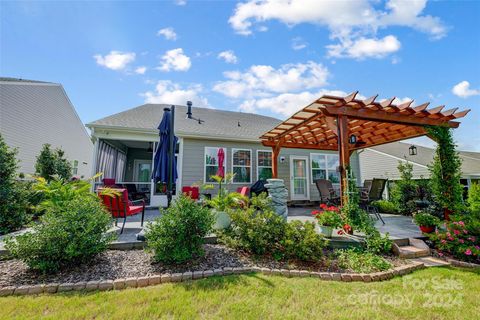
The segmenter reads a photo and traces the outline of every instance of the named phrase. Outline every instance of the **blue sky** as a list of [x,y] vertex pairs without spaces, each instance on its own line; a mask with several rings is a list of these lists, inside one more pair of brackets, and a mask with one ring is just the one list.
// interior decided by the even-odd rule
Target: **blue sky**
[[439,105],[472,109],[455,134],[460,148],[480,151],[480,35],[480,1],[369,1],[365,0],[324,2],[310,0],[298,1],[186,1],[141,2],[0,2],[0,75],[62,83],[84,123],[149,102],[178,103],[192,100],[194,105],[265,114],[283,119],[323,93],[349,93],[357,90],[366,97],[378,94],[380,98],[396,97],[401,100],[414,99],[417,105],[430,100],[432,108]]

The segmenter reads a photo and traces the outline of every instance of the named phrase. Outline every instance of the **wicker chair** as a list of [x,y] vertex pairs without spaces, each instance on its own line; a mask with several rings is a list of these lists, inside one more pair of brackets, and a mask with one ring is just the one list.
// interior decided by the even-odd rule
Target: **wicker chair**
[[317,179],[319,180],[315,180],[315,183],[320,195],[320,199],[322,203],[325,203],[331,205],[338,205],[340,202],[340,196],[338,196],[330,180],[322,179]]

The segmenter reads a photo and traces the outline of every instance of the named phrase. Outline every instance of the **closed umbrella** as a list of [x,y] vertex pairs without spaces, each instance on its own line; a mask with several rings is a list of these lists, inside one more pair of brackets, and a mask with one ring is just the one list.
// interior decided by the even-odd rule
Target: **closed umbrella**
[[[174,156],[174,150],[169,150],[169,142],[170,134],[173,134],[170,129],[171,117],[172,117],[171,113],[169,109],[164,109],[164,113],[161,122],[158,127],[160,139],[158,144],[156,148],[154,160],[154,168],[152,173],[152,177],[156,183],[161,182],[167,184],[169,183],[169,178],[171,174],[169,172],[169,159],[173,154],[173,175],[172,184],[174,184],[177,178],[177,171],[176,160]],[[174,149],[178,139],[174,135]]]
[[217,156],[218,158],[218,169],[216,175],[222,177],[223,179],[225,175],[224,168],[224,162],[225,154],[223,148],[219,148]]

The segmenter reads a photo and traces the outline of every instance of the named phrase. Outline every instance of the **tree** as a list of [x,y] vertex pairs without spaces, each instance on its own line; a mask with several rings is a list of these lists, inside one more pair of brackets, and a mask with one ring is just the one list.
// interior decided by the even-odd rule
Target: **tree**
[[7,233],[21,228],[27,222],[27,213],[26,215],[27,204],[21,188],[16,180],[16,171],[18,168],[18,161],[16,157],[17,150],[9,148],[0,134],[0,234]]
[[36,174],[44,178],[49,181],[56,175],[61,179],[65,180],[69,180],[72,175],[72,169],[71,165],[65,157],[64,158],[65,154],[63,150],[59,148],[52,150],[50,144],[44,144],[40,153],[37,157],[37,160],[35,166]]
[[449,214],[454,213],[461,213],[465,208],[463,201],[463,188],[460,182],[461,174],[461,167],[462,161],[458,154],[453,138],[452,130],[450,128],[441,126],[427,127],[427,132],[430,137],[437,142],[437,146],[433,162],[429,167],[431,175],[431,188],[436,200],[444,210],[445,219],[449,219]]
[[417,184],[413,179],[413,166],[409,161],[405,162],[399,161],[397,168],[399,172],[400,176],[400,180],[396,181],[392,189],[392,199],[396,206],[402,214],[407,215],[411,215],[416,208],[415,200],[417,196]]

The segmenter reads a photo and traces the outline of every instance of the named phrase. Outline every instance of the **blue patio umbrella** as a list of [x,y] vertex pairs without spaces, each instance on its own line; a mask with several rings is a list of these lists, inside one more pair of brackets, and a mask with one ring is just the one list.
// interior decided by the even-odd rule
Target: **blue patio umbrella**
[[169,149],[170,134],[174,134],[171,129],[171,121],[172,115],[170,109],[164,109],[164,113],[161,121],[158,127],[159,133],[160,138],[156,148],[154,160],[154,168],[152,173],[152,177],[156,183],[160,182],[164,183],[168,186],[170,174],[169,171],[169,160],[172,155],[173,157],[173,174],[172,185],[176,182],[177,176],[177,169],[175,156],[175,148],[178,139],[174,136],[173,150]]

